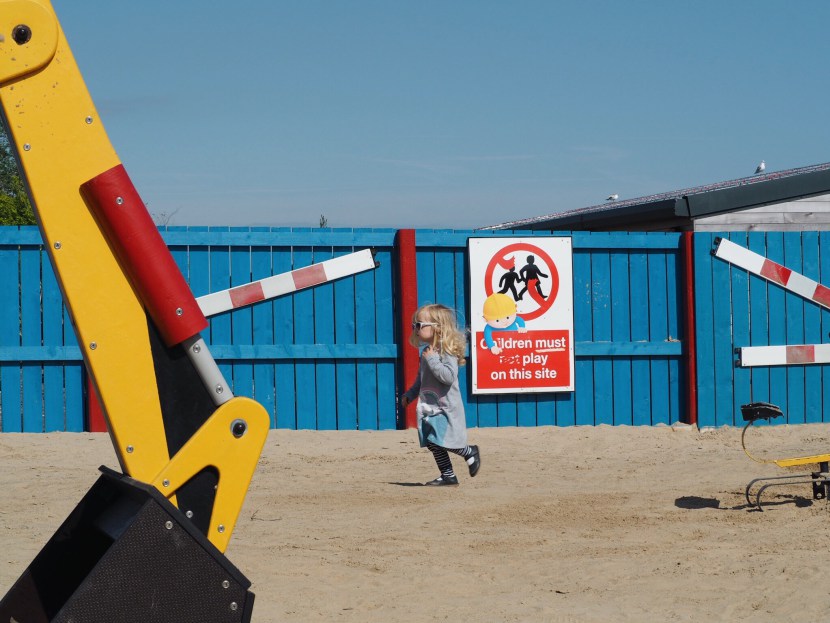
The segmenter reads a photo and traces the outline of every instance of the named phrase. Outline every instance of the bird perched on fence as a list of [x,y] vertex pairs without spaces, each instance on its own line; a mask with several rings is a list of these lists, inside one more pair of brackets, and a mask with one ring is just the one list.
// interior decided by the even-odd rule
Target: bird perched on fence
[[763,159],[758,165],[755,170],[755,174],[760,174],[764,172],[766,167],[765,162]]
[[607,197],[606,201],[616,201],[619,197],[619,195],[615,193]]

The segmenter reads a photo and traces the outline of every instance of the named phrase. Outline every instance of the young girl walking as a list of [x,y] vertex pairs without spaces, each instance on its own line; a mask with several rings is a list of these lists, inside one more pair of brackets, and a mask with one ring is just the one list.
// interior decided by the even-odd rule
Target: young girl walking
[[401,405],[405,408],[417,397],[417,421],[420,444],[432,452],[440,472],[440,477],[424,484],[431,486],[459,485],[448,453],[453,453],[465,458],[470,476],[476,476],[481,465],[478,445],[468,446],[465,414],[458,379],[458,368],[465,364],[466,339],[464,333],[457,328],[454,311],[441,304],[429,304],[419,308],[414,315],[410,343],[421,350],[419,373],[414,383],[401,397]]

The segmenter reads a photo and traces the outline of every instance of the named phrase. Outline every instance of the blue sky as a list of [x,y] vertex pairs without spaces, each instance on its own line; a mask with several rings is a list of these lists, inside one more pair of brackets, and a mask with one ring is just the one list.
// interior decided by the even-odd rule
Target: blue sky
[[770,171],[830,161],[830,126],[827,122],[830,3],[817,0],[789,3],[766,0],[639,1],[445,0],[238,0],[231,2],[180,0],[52,0],[111,140],[152,214],[167,214],[173,225],[317,226],[322,213],[331,227],[472,228],[602,203],[612,192],[630,198],[751,175],[762,158]]

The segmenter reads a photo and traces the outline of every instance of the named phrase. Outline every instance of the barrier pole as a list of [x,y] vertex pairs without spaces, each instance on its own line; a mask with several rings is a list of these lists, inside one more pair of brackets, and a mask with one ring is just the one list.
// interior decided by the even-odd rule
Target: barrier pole
[[[418,350],[410,346],[409,341],[412,317],[418,306],[415,229],[404,229],[397,232],[395,244],[398,284],[397,282],[398,302],[399,386],[402,392],[411,385],[419,371],[419,359]],[[405,428],[415,428],[417,424],[415,407],[417,401],[413,401],[404,411],[402,418]]]
[[686,371],[686,395],[688,403],[688,424],[696,426],[698,422],[697,401],[696,350],[694,267],[693,245],[694,241],[694,231],[685,231],[682,238],[683,242],[682,246],[684,270],[684,278],[683,299],[685,311],[685,338],[686,346],[685,351]]

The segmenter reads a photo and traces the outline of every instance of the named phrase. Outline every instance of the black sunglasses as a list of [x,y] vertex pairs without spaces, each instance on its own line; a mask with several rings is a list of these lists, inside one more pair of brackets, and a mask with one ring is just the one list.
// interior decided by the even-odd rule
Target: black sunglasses
[[412,325],[413,330],[420,331],[421,328],[428,326],[436,326],[436,323],[428,322],[413,322]]

